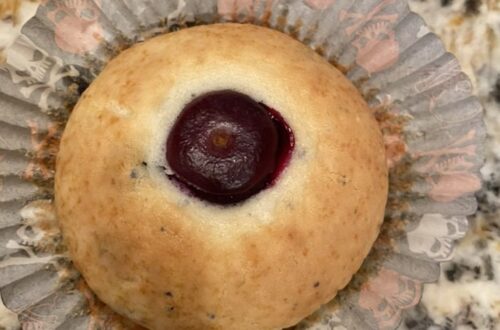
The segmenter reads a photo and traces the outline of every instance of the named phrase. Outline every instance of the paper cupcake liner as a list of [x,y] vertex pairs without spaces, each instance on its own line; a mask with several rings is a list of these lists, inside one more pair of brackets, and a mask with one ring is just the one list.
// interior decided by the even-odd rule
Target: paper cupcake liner
[[439,262],[452,259],[454,242],[467,232],[467,216],[477,209],[474,193],[481,185],[479,170],[483,161],[483,142],[485,134],[481,105],[472,94],[472,86],[453,55],[447,53],[438,37],[431,33],[419,16],[409,11],[405,0],[139,0],[47,0],[40,7],[36,16],[23,27],[22,35],[8,51],[7,64],[0,67],[0,292],[0,324],[9,329],[103,329],[130,328],[129,324],[98,302],[72,267],[64,247],[52,205],[54,162],[60,136],[71,109],[80,95],[110,59],[126,47],[156,35],[195,25],[222,22],[240,22],[262,25],[287,33],[314,49],[342,71],[358,88],[374,111],[384,134],[390,168],[390,192],[385,221],[380,236],[363,266],[350,283],[334,300],[297,325],[296,329],[393,329],[399,324],[403,311],[418,303],[424,283],[436,281],[439,275]]

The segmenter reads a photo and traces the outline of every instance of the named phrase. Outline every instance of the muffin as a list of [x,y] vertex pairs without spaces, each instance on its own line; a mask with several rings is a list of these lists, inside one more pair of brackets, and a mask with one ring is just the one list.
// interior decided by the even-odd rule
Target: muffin
[[80,99],[69,120],[62,138],[56,166],[55,203],[64,238],[75,266],[98,297],[118,313],[150,329],[279,329],[292,326],[330,300],[348,283],[367,255],[378,234],[387,200],[388,180],[383,139],[373,115],[357,90],[339,71],[304,45],[277,31],[252,25],[216,24],[191,28],[156,37],[123,52],[109,63]]

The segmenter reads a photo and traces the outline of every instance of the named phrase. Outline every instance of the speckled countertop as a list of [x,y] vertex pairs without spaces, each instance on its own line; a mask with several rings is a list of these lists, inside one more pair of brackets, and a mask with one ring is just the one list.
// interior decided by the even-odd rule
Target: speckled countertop
[[500,329],[500,94],[500,0],[411,0],[410,3],[413,10],[422,15],[432,29],[442,38],[448,49],[457,56],[465,72],[469,74],[486,111],[486,122],[489,134],[486,151],[486,165],[482,171],[485,182],[483,190],[479,194],[480,205],[478,213],[469,218],[471,229],[466,238],[462,240],[457,248],[453,261],[443,264],[441,277],[438,283],[426,285],[422,302],[408,313],[400,329]]
[[[486,165],[482,172],[486,183],[479,194],[480,204],[478,213],[470,218],[471,229],[466,238],[462,240],[452,261],[443,265],[441,277],[438,283],[426,285],[422,302],[415,308],[407,312],[399,330],[414,329],[500,329],[500,0],[409,0],[412,9],[423,16],[433,31],[440,35],[449,50],[457,56],[461,63],[465,72],[469,74],[476,88],[477,93],[486,109],[486,120],[488,128],[487,155]],[[32,15],[36,8],[37,0],[0,0],[0,63],[2,59],[1,50],[10,44],[17,34],[22,23]]]

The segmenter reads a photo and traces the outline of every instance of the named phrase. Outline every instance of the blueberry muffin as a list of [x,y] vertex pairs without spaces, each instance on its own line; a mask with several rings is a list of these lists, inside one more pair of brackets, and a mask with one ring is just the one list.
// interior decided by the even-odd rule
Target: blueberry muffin
[[157,37],[124,51],[109,63],[80,99],[70,118],[63,135],[57,161],[55,202],[64,237],[75,265],[97,296],[115,311],[150,329],[279,329],[292,326],[330,300],[348,283],[367,255],[379,232],[387,197],[388,177],[382,136],[374,117],[356,88],[334,67],[301,43],[277,31],[251,25],[217,24],[191,28]]

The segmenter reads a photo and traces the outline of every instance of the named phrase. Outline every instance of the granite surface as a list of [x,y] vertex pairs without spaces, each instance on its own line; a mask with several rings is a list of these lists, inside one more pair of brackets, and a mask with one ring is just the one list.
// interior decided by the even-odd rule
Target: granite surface
[[[409,0],[412,9],[423,16],[433,31],[440,35],[449,50],[459,58],[465,72],[468,73],[485,108],[489,135],[486,150],[486,165],[482,171],[485,181],[484,189],[478,194],[480,202],[479,209],[476,215],[470,217],[471,229],[467,237],[460,242],[453,261],[443,264],[441,277],[438,283],[426,286],[422,302],[415,308],[407,312],[400,329],[500,329],[500,0]],[[0,63],[2,59],[1,50],[6,47],[14,40],[22,23],[34,13],[37,1],[19,0],[0,0]]]
[[410,4],[412,9],[423,16],[433,31],[442,38],[447,48],[457,56],[464,70],[471,78],[486,112],[486,122],[488,129],[488,138],[486,150],[486,165],[482,171],[485,182],[483,189],[479,194],[479,211],[469,219],[471,229],[468,235],[459,243],[453,260],[442,265],[441,277],[438,283],[425,286],[422,302],[408,313],[400,329],[500,329],[500,0],[411,0]]

